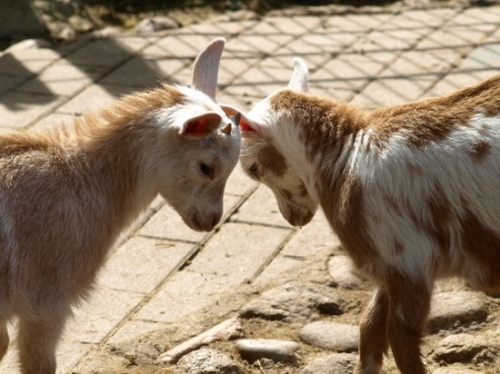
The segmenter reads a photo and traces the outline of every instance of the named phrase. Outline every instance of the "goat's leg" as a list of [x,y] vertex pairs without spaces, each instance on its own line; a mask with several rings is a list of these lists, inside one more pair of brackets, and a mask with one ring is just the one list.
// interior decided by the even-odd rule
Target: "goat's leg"
[[431,288],[428,283],[423,280],[419,281],[401,274],[393,274],[388,282],[388,292],[390,296],[390,305],[388,335],[391,348],[397,365],[402,374],[425,374],[426,371],[421,358],[420,347],[423,328],[430,309],[431,293]]
[[56,361],[55,354],[58,341],[62,332],[67,315],[67,313],[55,313],[49,317],[45,316],[41,318],[31,316],[27,318],[20,317],[19,328],[19,351],[21,368],[22,374],[54,374],[56,370]]
[[2,360],[6,353],[9,345],[9,337],[7,329],[7,320],[0,320],[0,361]]
[[363,314],[360,325],[359,359],[355,371],[356,374],[379,374],[383,360],[383,356],[387,353],[389,344],[387,336],[387,321],[389,309],[389,297],[380,287],[376,292],[370,304]]

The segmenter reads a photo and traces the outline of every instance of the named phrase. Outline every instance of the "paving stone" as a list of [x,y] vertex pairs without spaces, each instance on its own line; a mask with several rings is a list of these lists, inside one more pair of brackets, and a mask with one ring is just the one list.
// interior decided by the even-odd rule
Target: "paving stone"
[[252,363],[258,360],[265,359],[265,358],[273,360],[274,362],[291,363],[296,363],[298,356],[294,353],[299,350],[300,346],[297,342],[273,339],[241,339],[236,342],[236,346],[242,358]]
[[360,93],[353,98],[352,103],[361,107],[369,108],[401,104],[419,99],[438,79],[437,75],[429,74],[425,75],[421,75],[398,78],[378,79],[372,82]]
[[50,95],[44,95],[29,93],[23,93],[12,91],[2,96],[0,103],[0,126],[5,127],[18,129],[21,128],[25,128],[49,113],[62,104],[63,100],[62,98],[49,94]]
[[146,294],[152,291],[172,272],[182,264],[182,263],[195,248],[194,245],[158,239],[150,239],[138,237],[132,237],[112,255],[100,273],[100,283],[109,288],[124,291],[129,291]]
[[71,96],[96,81],[105,74],[106,70],[98,68],[86,67],[79,67],[69,64],[65,61],[61,61],[52,65],[39,74],[36,78],[30,80],[18,88],[17,91],[23,92],[45,94],[50,94],[60,96]]
[[349,257],[340,255],[331,257],[328,264],[329,272],[332,280],[338,287],[346,289],[359,289],[363,287],[363,280],[359,276],[355,274],[355,270],[354,265]]
[[319,317],[321,315],[337,315],[342,314],[345,307],[345,301],[338,295],[336,290],[327,286],[312,283],[290,282],[266,291],[259,297],[244,305],[240,310],[240,315],[244,318],[261,318],[267,320],[278,320],[287,322],[308,320]]
[[319,356],[319,357],[312,360],[312,362],[308,363],[300,373],[303,374],[351,374],[354,369],[358,359],[356,355],[344,353],[337,354],[332,354]]
[[81,303],[78,308],[74,308],[74,317],[68,321],[66,329],[67,333],[64,338],[65,341],[87,343],[98,343],[102,341],[121,320],[128,316],[131,311],[138,306],[145,295],[132,292],[109,289],[97,282],[95,289],[90,298],[86,301]]
[[[0,96],[20,85],[28,79],[28,77],[26,76],[18,76],[0,75]],[[1,96],[0,100],[2,100]]]
[[229,356],[219,351],[212,349],[204,348],[190,353],[185,356],[179,361],[174,370],[174,374],[244,374],[245,372],[238,363]]
[[491,68],[498,69],[500,66],[499,60],[500,50],[500,43],[490,43],[488,44],[482,45],[477,48],[471,52],[465,60],[459,65],[461,69],[469,70],[478,69],[476,70],[493,69]]
[[172,322],[197,311],[217,301],[222,293],[228,291],[252,278],[272,257],[276,248],[288,234],[288,230],[266,227],[260,227],[258,236],[252,226],[242,224],[226,223],[221,228],[217,235],[212,237],[188,266],[168,279],[145,307],[138,312],[138,318],[151,321]]
[[150,56],[152,55],[141,55],[133,58],[116,70],[102,80],[102,84],[116,84],[141,88],[153,88],[162,83],[176,83],[176,73],[187,65],[190,65],[191,61],[186,59],[172,59]]
[[322,321],[316,321],[305,326],[300,330],[299,335],[301,340],[310,345],[331,351],[344,352],[348,353],[357,351],[359,342],[359,327],[354,325],[340,324],[341,323]]
[[488,70],[490,69],[483,70],[482,69],[475,71],[465,71],[458,70],[449,74],[441,80],[426,93],[425,97],[434,97],[442,95],[451,93],[462,88],[475,84],[482,80],[492,77],[494,75],[498,74],[498,70]]
[[111,105],[115,101],[121,96],[130,93],[135,90],[129,87],[117,85],[106,85],[93,85],[85,89],[85,90],[63,105],[57,110],[59,113],[72,114],[80,114],[107,106]]
[[[394,57],[393,55],[383,52],[378,52],[361,55],[355,54],[344,54],[328,61],[323,67],[311,75],[311,81],[314,82],[318,81],[319,85],[328,85],[330,80],[336,79],[343,80],[361,80],[366,81],[366,77],[373,77],[379,74]],[[321,81],[326,81],[327,82],[322,84]]]
[[439,343],[433,354],[434,359],[439,362],[453,363],[458,362],[471,362],[476,355],[487,349],[489,345],[487,341],[483,338],[468,334],[449,335]]
[[443,292],[434,295],[428,325],[431,332],[434,333],[442,329],[449,329],[456,326],[464,325],[468,325],[473,322],[480,323],[486,320],[488,313],[488,308],[484,294],[477,292],[471,292],[463,291],[461,292]]
[[172,57],[194,59],[200,51],[200,46],[206,45],[216,37],[221,35],[215,35],[205,34],[207,35],[193,33],[188,29],[180,29],[179,32],[174,35],[169,35],[161,39],[152,46],[146,47],[143,51],[144,54],[153,54],[158,53],[158,47],[163,50],[162,57]]
[[112,68],[121,64],[132,56],[132,51],[130,47],[114,38],[104,38],[95,40],[78,49],[64,58],[70,62],[70,63],[78,65],[106,68]]
[[29,49],[25,50],[13,51],[12,52],[4,54],[0,56],[0,71],[2,74],[9,75],[32,76],[34,74],[38,73],[53,63],[60,58],[60,54],[56,51],[49,49]]
[[279,210],[279,208],[275,198],[271,190],[267,187],[261,184],[257,189],[239,209],[236,213],[231,216],[231,221],[257,223],[280,226],[287,227],[291,227],[289,223],[284,219]]

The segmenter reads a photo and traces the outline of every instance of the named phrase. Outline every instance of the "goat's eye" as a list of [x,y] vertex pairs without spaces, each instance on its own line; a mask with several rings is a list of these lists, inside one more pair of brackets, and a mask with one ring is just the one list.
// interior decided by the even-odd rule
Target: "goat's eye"
[[251,174],[252,174],[257,177],[258,177],[258,169],[257,164],[254,163],[250,168],[249,170]]
[[203,163],[201,163],[200,166],[200,170],[203,174],[211,179],[215,178],[214,177],[214,169],[207,165]]

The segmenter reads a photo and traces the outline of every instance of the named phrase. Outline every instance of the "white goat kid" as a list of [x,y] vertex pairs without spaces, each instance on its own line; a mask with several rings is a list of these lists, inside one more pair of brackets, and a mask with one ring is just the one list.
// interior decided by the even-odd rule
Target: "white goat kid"
[[[307,94],[307,68],[302,60],[297,58],[289,87],[272,94],[241,118],[242,142],[240,161],[243,168],[250,177],[271,187],[283,215],[291,225],[306,225],[320,205],[333,229],[357,267],[371,277],[377,285],[377,290],[360,323],[359,359],[355,373],[380,373],[384,355],[390,346],[401,373],[425,373],[419,347],[423,327],[429,312],[432,288],[438,277],[459,276],[465,278],[473,288],[485,290],[500,287],[500,75],[479,84],[445,96],[372,111],[362,111],[349,104]],[[224,106],[226,113],[234,113],[236,109]]]
[[5,354],[9,344],[6,324],[14,315],[19,318],[19,347],[21,371],[25,374],[56,372],[55,348],[72,305],[90,293],[95,276],[117,236],[128,225],[148,206],[159,192],[180,215],[188,226],[196,230],[212,230],[222,216],[224,184],[238,160],[240,144],[238,125],[232,122],[214,101],[220,57],[224,47],[224,39],[214,40],[195,60],[192,88],[168,86],[124,97],[113,106],[97,114],[85,116],[71,124],[53,128],[31,130],[0,136],[0,360]]

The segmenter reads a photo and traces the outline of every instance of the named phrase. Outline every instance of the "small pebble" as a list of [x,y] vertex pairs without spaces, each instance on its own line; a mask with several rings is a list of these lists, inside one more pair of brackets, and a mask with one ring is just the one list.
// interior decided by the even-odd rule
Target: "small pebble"
[[227,355],[214,349],[202,348],[202,349],[191,352],[180,359],[175,368],[174,374],[227,374],[229,373],[234,374],[245,374],[245,371],[241,368],[237,362]]
[[243,358],[251,363],[258,360],[265,358],[273,360],[274,362],[291,363],[296,362],[297,357],[294,353],[301,347],[297,342],[271,339],[242,339],[237,341],[236,347]]

